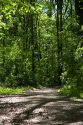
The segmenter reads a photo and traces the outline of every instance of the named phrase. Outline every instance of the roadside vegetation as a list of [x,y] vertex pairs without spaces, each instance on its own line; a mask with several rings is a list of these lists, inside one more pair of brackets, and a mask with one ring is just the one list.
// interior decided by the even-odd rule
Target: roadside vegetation
[[6,87],[0,87],[0,95],[11,95],[22,94],[29,91],[30,90],[32,90],[32,87],[28,87],[30,86],[26,87],[15,87],[17,88],[13,87],[14,88]]
[[58,90],[58,91],[61,95],[70,97],[71,98],[72,97],[79,98],[83,99],[83,89],[82,88],[78,88],[74,86],[66,85],[63,86],[63,87]]
[[63,94],[73,96],[82,97],[83,85],[83,13],[83,0],[28,0],[0,0],[0,87],[0,93],[3,94],[14,94],[21,93],[30,88],[24,87],[25,86],[39,87],[40,86],[50,87],[57,86],[63,86],[63,88],[59,91]]

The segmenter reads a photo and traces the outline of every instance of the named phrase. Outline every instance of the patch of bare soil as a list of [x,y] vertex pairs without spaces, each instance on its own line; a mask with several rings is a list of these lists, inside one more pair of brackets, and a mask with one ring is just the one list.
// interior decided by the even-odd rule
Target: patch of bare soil
[[73,101],[69,99],[67,98],[69,97],[65,97],[58,95],[57,89],[53,89],[49,88],[50,89],[44,89],[31,91],[21,95],[16,95],[8,96],[6,95],[0,96],[0,125],[83,125],[83,100],[77,100]]

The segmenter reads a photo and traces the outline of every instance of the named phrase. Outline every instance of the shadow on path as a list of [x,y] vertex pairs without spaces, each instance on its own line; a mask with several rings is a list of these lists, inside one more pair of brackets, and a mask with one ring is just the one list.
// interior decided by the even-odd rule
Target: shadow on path
[[66,97],[60,96],[58,95],[57,90],[53,89],[46,89],[42,90],[36,90],[30,93],[30,92],[23,95],[18,96],[2,97],[0,99],[0,119],[1,125],[83,125],[83,100],[81,101],[70,101],[70,99]]

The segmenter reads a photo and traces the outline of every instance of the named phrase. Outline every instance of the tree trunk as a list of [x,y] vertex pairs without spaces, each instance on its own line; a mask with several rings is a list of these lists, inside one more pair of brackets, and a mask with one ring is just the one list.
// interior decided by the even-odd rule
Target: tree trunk
[[57,21],[56,25],[57,31],[57,84],[60,85],[61,85],[61,81],[60,77],[62,73],[62,33],[61,33],[63,29],[62,28],[62,11],[63,7],[62,9],[63,1],[64,0],[58,0],[60,1],[57,0],[57,15],[56,19]]

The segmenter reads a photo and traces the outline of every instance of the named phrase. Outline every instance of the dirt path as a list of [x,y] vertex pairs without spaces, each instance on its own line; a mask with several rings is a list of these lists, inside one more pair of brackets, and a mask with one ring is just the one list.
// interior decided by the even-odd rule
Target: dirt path
[[57,90],[58,89],[53,89],[49,88],[51,89],[44,89],[31,91],[21,95],[7,96],[0,96],[0,125],[83,125],[83,100],[74,101],[70,101],[68,98],[64,97],[58,95]]

